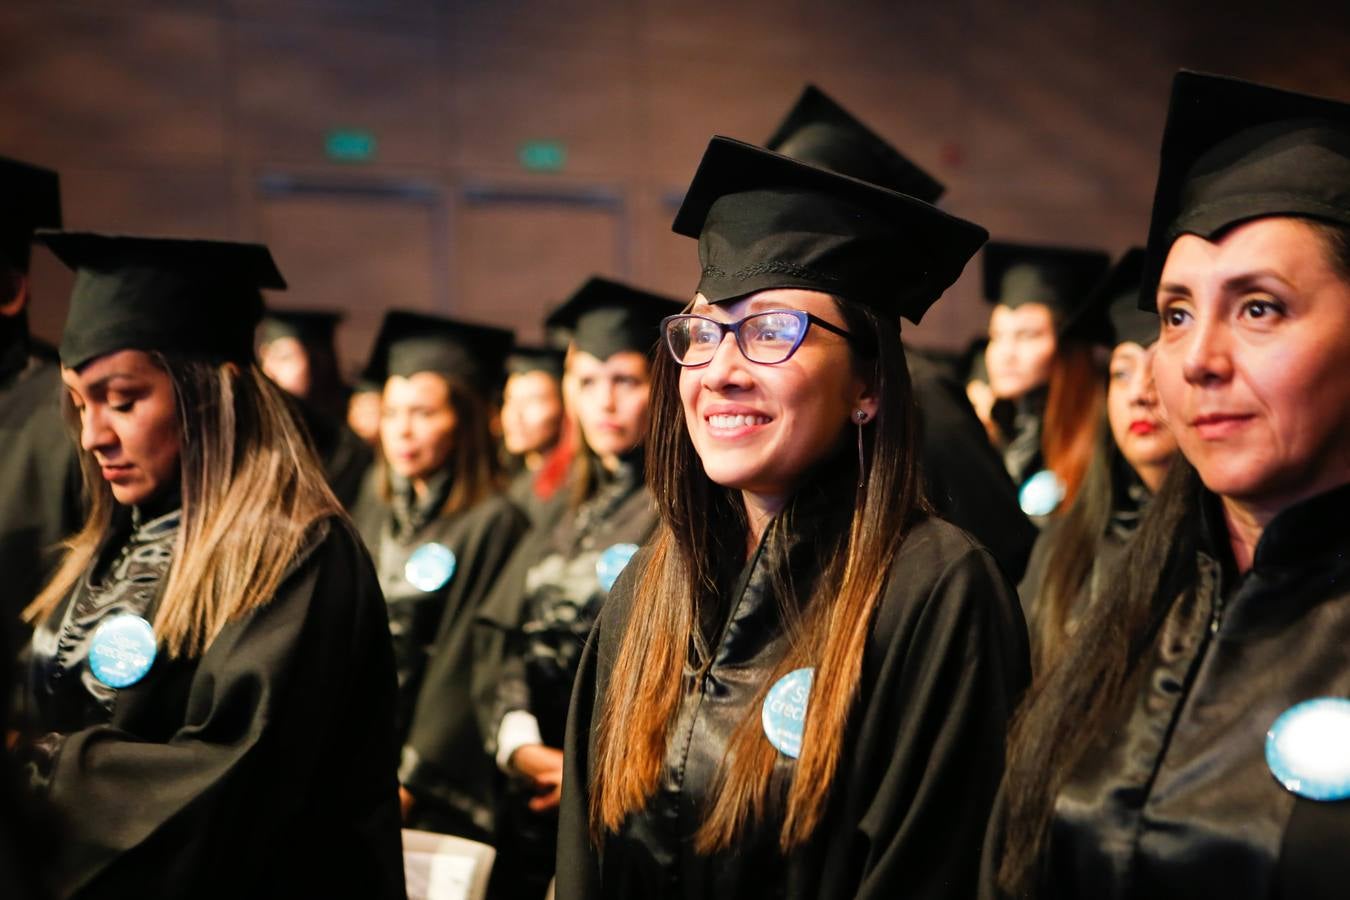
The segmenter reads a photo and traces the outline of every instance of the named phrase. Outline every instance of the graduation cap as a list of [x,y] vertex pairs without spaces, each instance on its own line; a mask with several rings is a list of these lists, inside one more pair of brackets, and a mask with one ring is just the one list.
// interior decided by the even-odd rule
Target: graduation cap
[[944,185],[904,156],[894,147],[814,85],[807,85],[793,107],[764,146],[771,151],[912,196],[929,203],[936,203],[945,190]]
[[708,146],[672,227],[676,233],[698,238],[702,271],[698,289],[712,304],[732,300],[770,288],[798,288],[826,292],[870,307],[889,317],[903,316],[917,324],[926,310],[958,278],[966,263],[989,236],[983,228],[948,214],[917,198],[725,137],[715,135]]
[[549,347],[517,346],[506,360],[506,371],[511,375],[543,372],[557,379],[562,378],[565,352]]
[[26,272],[30,257],[30,245],[35,231],[42,228],[54,229],[62,226],[59,184],[59,177],[55,171],[0,156],[0,209],[4,210],[0,220],[0,256],[6,262]]
[[1089,295],[1107,274],[1110,264],[1110,255],[1100,250],[998,241],[985,245],[983,261],[983,294],[987,302],[1015,309],[1028,303],[1039,303],[1050,308],[1057,324],[1057,335],[1105,345],[1111,341],[1109,323],[1103,310],[1088,303]]
[[1297,216],[1350,226],[1350,104],[1230,78],[1182,70],[1175,76],[1160,154],[1160,165],[1150,225],[1147,258],[1139,299],[1140,309],[1156,309],[1156,287],[1171,244],[1180,234],[1191,233],[1209,240],[1233,225],[1264,216]]
[[259,343],[264,345],[283,338],[293,338],[309,346],[332,347],[336,328],[345,316],[342,312],[329,310],[285,309],[268,307],[259,326]]
[[491,326],[404,310],[393,310],[386,313],[377,336],[371,359],[362,378],[382,385],[388,378],[396,376],[407,377],[420,372],[430,372],[457,377],[479,390],[490,391],[500,383],[505,361],[513,346],[514,336],[511,331]]
[[647,353],[659,341],[659,323],[664,317],[681,312],[686,304],[671,298],[600,277],[592,277],[547,317],[546,328],[567,331],[577,349],[604,361],[617,352],[629,351]]
[[254,331],[263,311],[261,289],[283,289],[287,286],[267,247],[259,244],[158,237],[122,236],[80,232],[39,232],[35,239],[46,244],[61,261],[76,272],[67,321],[59,350],[62,364],[75,369],[99,356],[125,349],[177,353],[243,362],[252,361]]
[[1159,338],[1159,320],[1156,312],[1139,310],[1137,303],[1147,251],[1141,247],[1131,247],[1118,261],[1090,298],[1090,303],[1106,309],[1112,328],[1115,346],[1129,341],[1147,348]]

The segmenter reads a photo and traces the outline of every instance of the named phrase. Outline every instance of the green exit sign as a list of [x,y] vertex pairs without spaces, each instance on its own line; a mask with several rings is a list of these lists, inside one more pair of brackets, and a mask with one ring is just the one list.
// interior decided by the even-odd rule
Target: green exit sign
[[356,129],[337,129],[328,132],[325,138],[325,153],[329,159],[342,162],[369,162],[375,157],[377,143],[374,134],[368,131]]
[[521,164],[525,169],[533,171],[559,171],[563,169],[566,159],[566,146],[559,141],[545,140],[532,140],[524,143],[519,147],[518,157]]

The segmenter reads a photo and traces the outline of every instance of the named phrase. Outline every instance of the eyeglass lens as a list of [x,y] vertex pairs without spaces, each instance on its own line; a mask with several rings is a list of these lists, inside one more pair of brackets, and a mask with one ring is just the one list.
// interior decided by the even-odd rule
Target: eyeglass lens
[[[738,325],[738,342],[742,352],[750,361],[763,364],[781,363],[791,355],[804,332],[805,322],[790,313],[770,311],[746,317]],[[696,316],[689,316],[670,322],[668,329],[670,347],[677,360],[686,365],[699,365],[710,361],[721,342],[725,330],[718,322]]]

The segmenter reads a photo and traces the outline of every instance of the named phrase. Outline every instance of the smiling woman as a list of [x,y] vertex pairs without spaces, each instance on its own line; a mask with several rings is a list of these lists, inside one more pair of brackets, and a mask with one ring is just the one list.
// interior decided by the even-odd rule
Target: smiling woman
[[[252,332],[261,311],[260,287],[285,287],[265,247],[214,242],[53,233],[43,239],[77,274],[61,350],[67,417],[80,446],[90,514],[53,579],[25,613],[34,626],[21,746],[36,785],[65,813],[70,838],[53,879],[60,896],[176,896],[355,890],[363,896],[403,896],[393,756],[393,671],[379,586],[288,402],[252,359]],[[363,721],[358,735],[341,726],[347,715]]]
[[916,322],[958,275],[986,233],[919,200],[725,138],[712,139],[674,227],[699,241],[702,276],[690,311],[664,320],[664,350],[653,367],[648,479],[659,519],[655,535],[616,583],[580,663],[564,755],[558,897],[959,896],[969,894],[984,823],[1001,766],[1002,734],[1027,671],[1024,628],[1008,587],[989,554],[961,531],[931,516],[920,491],[914,405],[899,329],[900,314]]
[[1350,859],[1332,849],[1350,843],[1350,757],[1342,737],[1350,725],[1350,675],[1345,649],[1350,643],[1350,543],[1343,521],[1350,490],[1350,185],[1350,105],[1228,79],[1182,72],[1174,82],[1153,214],[1143,305],[1162,315],[1152,367],[1159,400],[1184,460],[1174,463],[1134,540],[1103,582],[1111,587],[1079,625],[1076,641],[1031,692],[1013,733],[999,825],[990,832],[984,888],[987,896],[1306,898],[1340,897],[1350,876]]

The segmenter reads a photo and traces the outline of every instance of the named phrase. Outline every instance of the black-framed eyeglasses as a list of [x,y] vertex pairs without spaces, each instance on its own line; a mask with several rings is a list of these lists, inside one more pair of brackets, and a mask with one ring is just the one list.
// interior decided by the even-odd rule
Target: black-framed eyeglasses
[[664,343],[676,362],[683,367],[705,366],[712,360],[726,333],[732,333],[741,352],[748,361],[771,366],[787,361],[804,341],[810,326],[814,325],[852,341],[851,333],[805,311],[788,309],[759,312],[729,323],[694,314],[673,315],[663,319],[661,325]]

